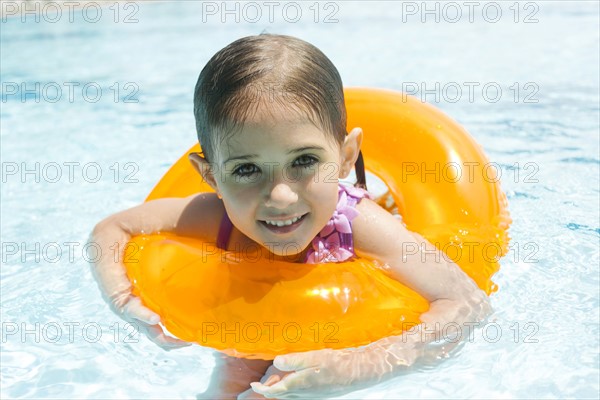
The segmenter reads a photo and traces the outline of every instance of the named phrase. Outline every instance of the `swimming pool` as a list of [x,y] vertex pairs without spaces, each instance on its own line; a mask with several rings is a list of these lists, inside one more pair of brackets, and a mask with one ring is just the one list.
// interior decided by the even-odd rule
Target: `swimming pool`
[[[560,397],[597,398],[599,394],[599,242],[600,230],[599,55],[598,6],[597,2],[481,2],[472,10],[463,2],[398,2],[282,2],[276,7],[260,2],[231,3],[224,10],[219,2],[153,2],[148,1],[74,7],[39,5],[39,13],[3,18],[1,40],[2,269],[1,276],[2,349],[0,366],[1,398],[190,398],[205,389],[213,364],[211,350],[195,346],[167,353],[130,329],[103,303],[82,251],[92,226],[109,213],[138,204],[171,164],[195,139],[191,94],[200,69],[217,50],[238,37],[267,31],[298,36],[320,47],[338,67],[346,85],[382,87],[403,90],[436,105],[466,127],[500,169],[513,220],[510,249],[495,280],[501,289],[491,297],[496,314],[458,353],[443,361],[341,398],[553,398]],[[3,2],[3,15],[13,13],[11,9]]]

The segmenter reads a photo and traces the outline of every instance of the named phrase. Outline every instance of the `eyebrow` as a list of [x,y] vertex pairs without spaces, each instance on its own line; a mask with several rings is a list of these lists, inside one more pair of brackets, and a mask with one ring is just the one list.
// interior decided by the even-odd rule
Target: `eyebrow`
[[[285,154],[288,154],[286,155],[299,153],[308,150],[315,150],[319,151],[320,150],[324,151],[325,149],[323,147],[319,146],[305,146],[298,148],[290,150]],[[259,156],[256,154],[249,154],[247,155],[237,156],[229,158],[222,163],[225,164],[231,161],[238,160],[248,160]]]

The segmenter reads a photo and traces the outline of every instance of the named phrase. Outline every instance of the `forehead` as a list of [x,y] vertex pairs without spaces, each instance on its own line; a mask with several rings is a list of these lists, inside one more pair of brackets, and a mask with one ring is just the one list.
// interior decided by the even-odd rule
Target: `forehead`
[[228,135],[224,139],[219,147],[219,153],[223,156],[228,157],[242,153],[251,153],[255,154],[267,152],[291,150],[296,148],[313,146],[322,147],[327,150],[334,150],[337,145],[333,137],[322,128],[316,125],[305,115],[298,111],[282,110],[277,108],[267,109],[261,107],[257,112],[245,119],[244,123],[239,126]]

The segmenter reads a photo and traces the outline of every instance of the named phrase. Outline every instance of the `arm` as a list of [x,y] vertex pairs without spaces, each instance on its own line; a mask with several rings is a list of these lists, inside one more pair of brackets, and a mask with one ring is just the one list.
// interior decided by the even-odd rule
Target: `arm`
[[[100,258],[91,265],[92,271],[104,298],[109,304],[112,310],[124,319],[141,324],[152,340],[162,345],[180,345],[181,343],[165,336],[158,324],[160,320],[159,316],[141,304],[141,300],[131,294],[131,285],[122,262],[124,248],[133,235],[158,232],[171,232],[183,236],[193,237],[214,242],[223,211],[222,202],[212,193],[202,193],[185,198],[168,198],[151,201],[113,215],[98,223],[92,231],[89,241],[95,243],[101,250]],[[119,257],[116,261],[112,249],[120,251]]]
[[[357,207],[361,214],[353,222],[353,233],[356,254],[360,256],[378,260],[383,262],[389,275],[424,296],[430,303],[430,309],[421,316],[422,324],[400,336],[390,336],[356,349],[333,350],[329,349],[284,355],[276,357],[264,380],[272,384],[251,383],[254,391],[268,397],[285,398],[338,395],[362,388],[406,370],[418,359],[435,358],[446,355],[458,343],[444,344],[440,346],[426,346],[439,338],[449,322],[464,328],[472,328],[473,324],[464,324],[479,321],[486,317],[490,310],[487,295],[454,263],[446,260],[434,246],[418,234],[410,232],[395,218],[372,201],[364,198]],[[403,251],[407,248],[406,243],[421,250],[415,253]]]
[[[436,321],[442,328],[445,323],[454,322],[462,326],[463,322],[480,321],[490,312],[488,297],[464,271],[419,234],[407,230],[403,224],[374,202],[366,199],[358,204],[357,208],[361,214],[353,222],[356,252],[360,256],[378,260],[389,266],[387,273],[393,278],[419,293],[431,303],[430,310],[421,317],[429,333]],[[407,248],[418,251],[406,252]],[[379,224],[368,223],[374,220]]]

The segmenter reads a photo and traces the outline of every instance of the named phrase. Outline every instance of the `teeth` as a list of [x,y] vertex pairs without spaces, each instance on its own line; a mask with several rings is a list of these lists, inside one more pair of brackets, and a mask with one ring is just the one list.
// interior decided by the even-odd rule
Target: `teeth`
[[274,221],[266,220],[265,222],[270,225],[279,226],[277,227],[287,226],[292,224],[299,220],[302,217],[300,216],[288,220],[282,221]]

